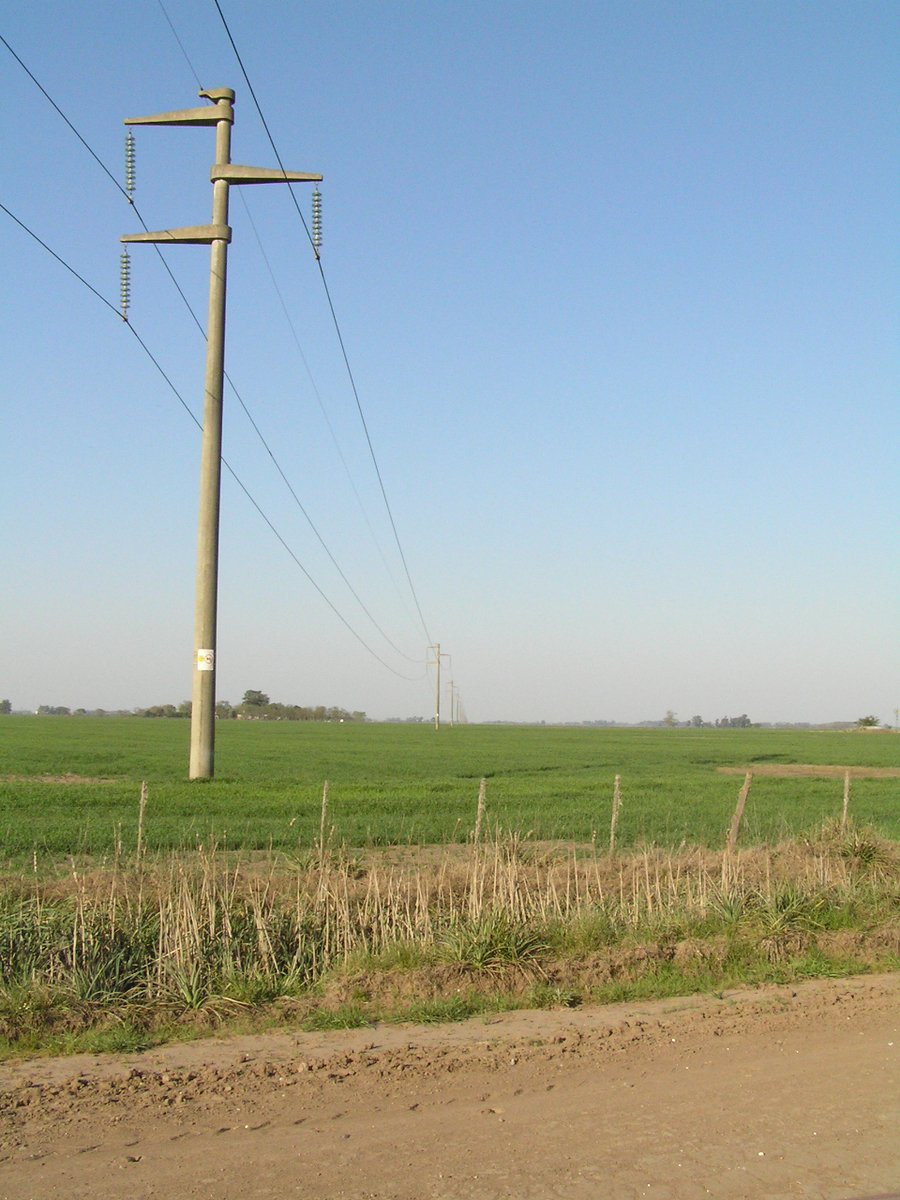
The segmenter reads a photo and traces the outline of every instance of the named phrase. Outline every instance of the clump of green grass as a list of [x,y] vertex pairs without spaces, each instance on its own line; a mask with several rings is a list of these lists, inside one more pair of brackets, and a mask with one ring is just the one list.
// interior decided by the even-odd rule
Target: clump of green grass
[[900,877],[900,853],[896,844],[889,841],[870,825],[859,825],[852,821],[845,825],[835,818],[825,823],[816,838],[811,839],[811,844],[818,847],[830,857],[837,857],[844,861],[850,869],[860,875],[874,876],[879,878]]
[[533,963],[548,948],[540,929],[516,923],[503,909],[490,909],[475,917],[459,917],[440,933],[436,946],[437,956],[440,960],[483,971],[509,966],[520,966]]
[[447,997],[423,999],[399,1006],[390,1014],[390,1020],[397,1022],[407,1022],[423,1024],[431,1024],[461,1021],[483,1013],[497,1011],[501,1005],[473,989],[464,994],[455,994]]
[[303,1029],[309,1032],[359,1028],[370,1023],[371,1017],[364,1007],[357,1003],[349,1003],[337,1009],[319,1008],[311,1012],[302,1022]]

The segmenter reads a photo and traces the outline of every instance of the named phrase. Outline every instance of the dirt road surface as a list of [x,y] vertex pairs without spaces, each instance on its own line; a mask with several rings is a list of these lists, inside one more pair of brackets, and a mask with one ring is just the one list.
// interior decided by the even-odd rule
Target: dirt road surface
[[552,1200],[671,1200],[812,1197],[823,1200],[900,1197],[900,974],[604,1008],[518,1013],[446,1027],[387,1026],[325,1034],[290,1033],[188,1044],[132,1056],[37,1060],[0,1065],[0,1196],[4,1200],[202,1198],[234,1200],[293,1197],[305,1200]]

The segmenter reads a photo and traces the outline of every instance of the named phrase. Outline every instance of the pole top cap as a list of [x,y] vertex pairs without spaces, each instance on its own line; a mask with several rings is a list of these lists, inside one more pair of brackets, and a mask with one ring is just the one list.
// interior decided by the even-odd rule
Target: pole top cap
[[235,96],[234,90],[229,88],[220,88],[216,89],[204,89],[199,92],[199,96],[210,100],[215,103],[221,100],[226,100],[233,103]]

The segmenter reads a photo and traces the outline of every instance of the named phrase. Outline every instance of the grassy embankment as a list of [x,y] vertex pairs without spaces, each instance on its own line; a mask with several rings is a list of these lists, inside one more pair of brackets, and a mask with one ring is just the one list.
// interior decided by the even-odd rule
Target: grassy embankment
[[[896,779],[853,780],[851,812],[879,827],[821,825],[841,807],[842,779],[763,779],[754,782],[738,851],[721,850],[740,780],[714,768],[776,762],[888,767],[893,737],[739,732],[464,729],[443,732],[389,727],[224,727],[220,736],[220,779],[208,786],[180,782],[186,727],[171,722],[55,720],[0,724],[6,779],[0,787],[7,872],[0,890],[0,1051],[130,1048],[215,1027],[290,1021],[318,1027],[384,1019],[447,1019],[514,1005],[563,1004],[708,990],[755,982],[899,967]],[[613,773],[622,774],[623,802],[617,856],[606,850]],[[475,802],[480,778],[487,778],[489,836],[474,842]],[[148,779],[147,846],[135,847],[139,779]],[[40,782],[37,775],[108,780],[102,783]],[[333,780],[323,827],[320,780]],[[442,842],[428,851],[409,842]]]

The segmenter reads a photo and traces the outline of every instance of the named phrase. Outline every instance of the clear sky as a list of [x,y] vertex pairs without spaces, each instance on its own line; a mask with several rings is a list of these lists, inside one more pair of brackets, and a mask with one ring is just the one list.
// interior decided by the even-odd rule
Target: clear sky
[[[416,613],[375,476],[317,267],[286,187],[232,189],[227,362],[230,377],[328,548],[392,645],[359,606],[309,527],[232,391],[226,390],[225,456],[301,563],[382,664],[340,622],[230,478],[223,482],[218,695],[235,703],[249,687],[288,703],[340,705],[379,717],[433,712],[433,676],[422,667],[427,641],[440,642],[470,720],[584,720],[739,715],[774,721],[892,718],[900,700],[898,667],[896,130],[899,9],[896,3],[768,2],[297,2],[220,0],[285,166],[323,174],[324,269],[425,627]],[[123,323],[0,211],[3,495],[0,690],[18,709],[45,704],[113,708],[179,701],[190,695],[199,432]],[[10,2],[0,31],[116,178],[123,179],[124,118],[197,105],[198,85],[235,88],[234,162],[276,164],[213,0]],[[4,46],[0,45],[2,202],[116,306],[121,234],[140,230],[133,211]],[[210,220],[210,129],[137,129],[137,204],[152,230]],[[204,343],[151,246],[132,247],[132,323],[193,411],[201,413]],[[209,249],[173,246],[165,257],[205,325]],[[308,215],[310,187],[295,190]]]

